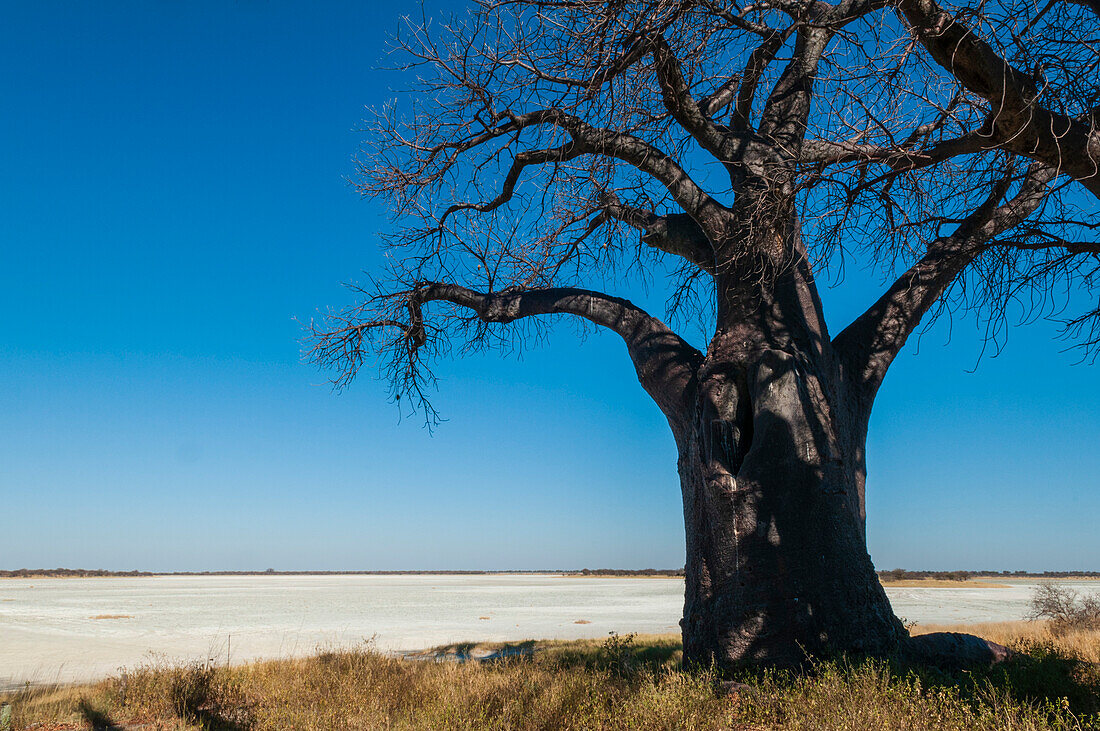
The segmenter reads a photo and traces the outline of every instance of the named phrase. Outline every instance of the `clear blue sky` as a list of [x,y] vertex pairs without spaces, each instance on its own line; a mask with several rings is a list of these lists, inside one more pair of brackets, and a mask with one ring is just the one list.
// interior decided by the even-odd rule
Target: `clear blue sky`
[[[341,396],[331,393],[324,376],[300,360],[300,319],[348,299],[339,284],[379,265],[375,236],[388,225],[377,205],[360,200],[346,183],[365,105],[383,104],[395,79],[378,69],[386,34],[397,29],[400,3],[167,2],[58,3],[5,3],[0,32],[0,295],[0,568],[71,566],[149,570],[666,567],[683,565],[683,534],[675,449],[663,419],[638,386],[622,345],[609,335],[578,342],[567,328],[517,362],[490,355],[443,363],[437,405],[449,420],[430,437],[417,418],[400,421],[383,384],[363,378]],[[981,347],[973,320],[956,320],[950,345],[943,325],[899,357],[878,400],[869,441],[868,533],[872,555],[880,568],[1100,569],[1100,370],[1077,365],[1045,323],[1015,329],[1002,356],[975,364]],[[834,331],[876,297],[875,282],[852,269],[842,289],[825,295]]]

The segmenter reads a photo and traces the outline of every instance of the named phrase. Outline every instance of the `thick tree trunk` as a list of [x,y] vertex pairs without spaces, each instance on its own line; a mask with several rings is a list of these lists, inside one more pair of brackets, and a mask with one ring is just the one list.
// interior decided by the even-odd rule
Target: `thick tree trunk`
[[726,668],[749,662],[789,665],[811,656],[843,651],[881,655],[895,651],[908,634],[894,614],[875,573],[866,548],[862,515],[863,448],[865,429],[842,401],[846,396],[833,374],[795,347],[763,347],[740,334],[719,333],[698,375],[698,401],[693,418],[678,436],[687,543],[685,612],[682,624],[685,664]]

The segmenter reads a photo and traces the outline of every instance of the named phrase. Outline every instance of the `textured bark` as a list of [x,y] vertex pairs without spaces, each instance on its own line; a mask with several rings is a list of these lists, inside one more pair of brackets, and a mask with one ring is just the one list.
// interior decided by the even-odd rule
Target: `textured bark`
[[752,386],[763,399],[751,409],[757,432],[739,469],[731,473],[706,454],[713,440],[732,436],[733,429],[725,423],[700,424],[702,433],[693,437],[679,461],[688,539],[685,606],[682,624],[685,664],[731,666],[748,661],[793,665],[808,656],[847,651],[880,655],[894,652],[906,635],[877,579],[864,541],[862,524],[849,508],[856,481],[843,464],[827,464],[817,451],[814,436],[799,412],[806,407],[796,370],[785,356],[769,353],[755,369]]

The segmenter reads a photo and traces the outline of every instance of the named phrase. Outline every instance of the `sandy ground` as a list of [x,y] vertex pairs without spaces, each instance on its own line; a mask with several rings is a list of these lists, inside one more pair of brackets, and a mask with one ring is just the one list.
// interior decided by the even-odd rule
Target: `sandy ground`
[[[157,662],[218,661],[308,655],[325,648],[352,647],[369,641],[380,650],[400,652],[471,640],[511,642],[532,638],[561,639],[606,638],[610,632],[664,634],[677,631],[683,605],[683,580],[638,581],[634,579],[549,575],[355,575],[347,576],[279,576],[137,577],[0,581],[0,687],[32,682],[87,680],[117,672],[121,668]],[[886,585],[895,612],[907,622],[949,624],[1021,620],[1025,616],[1036,580]],[[1098,582],[1064,582],[1079,591],[1096,591]]]

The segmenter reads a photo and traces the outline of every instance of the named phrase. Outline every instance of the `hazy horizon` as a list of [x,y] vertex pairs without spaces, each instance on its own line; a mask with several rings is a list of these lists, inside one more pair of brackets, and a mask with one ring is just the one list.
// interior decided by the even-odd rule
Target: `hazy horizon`
[[[242,575],[287,574],[429,574],[486,573],[492,574],[509,573],[573,573],[588,570],[592,571],[669,572],[682,571],[683,568],[651,566],[626,567],[622,566],[601,566],[588,565],[579,567],[491,568],[349,568],[312,568],[286,569],[274,567],[254,568],[145,569],[141,568],[71,567],[24,567],[10,568],[0,567],[0,572],[29,571],[57,571],[88,572],[103,571],[115,574],[135,573],[158,575],[232,574]],[[1100,569],[1085,567],[1063,568],[1048,568],[1036,570],[953,567],[949,568],[936,568],[896,566],[876,566],[877,571],[887,571],[899,569],[912,572],[946,573],[956,571],[978,574],[1012,574],[1022,572],[1031,575],[1056,574],[1097,574]]]
[[[397,5],[339,2],[308,8],[284,2],[244,3],[65,5],[48,1],[11,5],[0,30],[1,91],[14,111],[0,119],[6,150],[0,237],[0,306],[10,315],[0,353],[0,491],[4,504],[0,560],[10,566],[144,566],[157,571],[230,567],[304,569],[351,566],[508,570],[524,567],[682,566],[684,533],[676,450],[667,423],[643,392],[619,339],[598,333],[582,341],[565,325],[520,358],[482,353],[433,365],[441,383],[433,401],[447,420],[429,435],[420,416],[399,411],[371,370],[340,395],[300,356],[303,321],[350,298],[340,284],[380,268],[377,235],[393,228],[380,204],[361,200],[348,183],[366,109],[390,101],[402,78],[379,70],[386,35],[399,29]],[[982,347],[980,326],[971,317],[943,318],[901,353],[877,398],[867,449],[867,543],[876,566],[995,570],[1100,569],[1100,396],[1095,367],[1079,365],[1047,321],[1011,329],[999,355]],[[879,296],[883,277],[851,262],[822,278],[825,313],[834,333]],[[659,280],[614,291],[661,313],[665,297]],[[458,0],[429,0],[428,16],[464,8]]]

